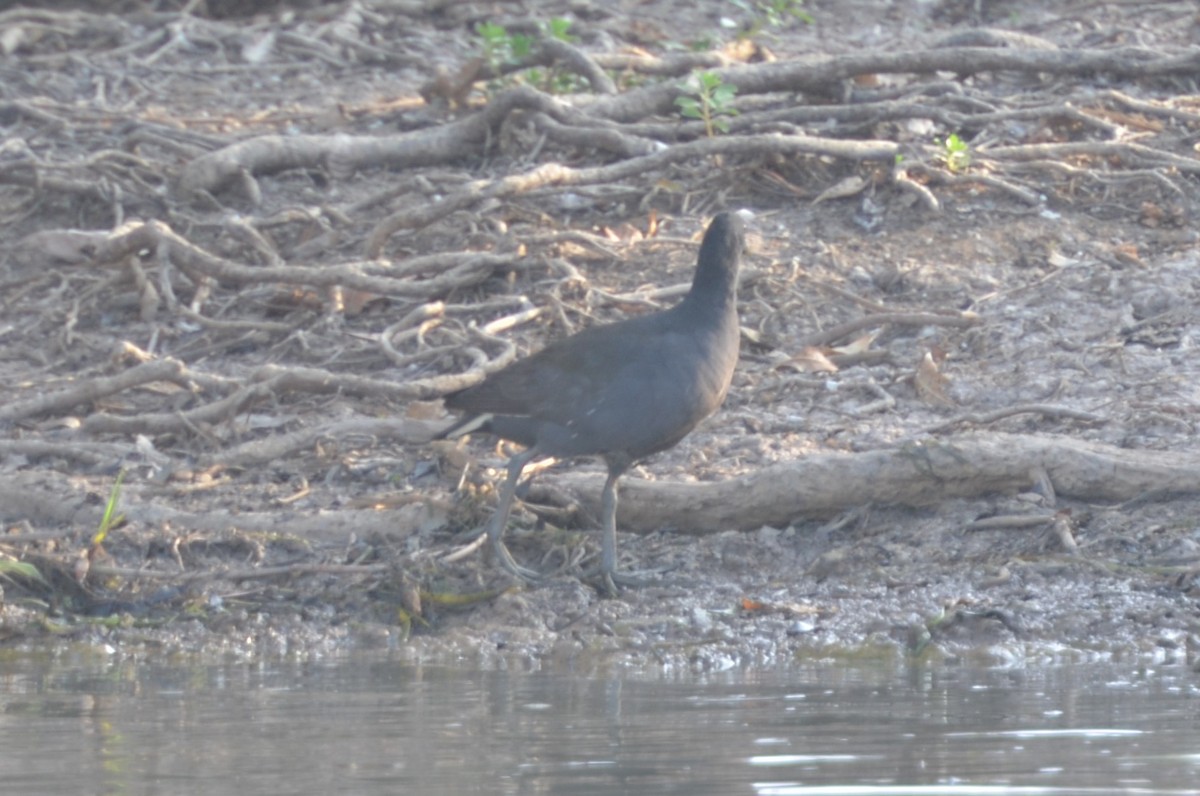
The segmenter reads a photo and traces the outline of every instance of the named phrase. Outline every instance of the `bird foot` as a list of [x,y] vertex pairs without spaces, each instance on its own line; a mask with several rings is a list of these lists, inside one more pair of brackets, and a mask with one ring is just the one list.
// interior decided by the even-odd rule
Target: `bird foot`
[[[498,541],[490,546],[491,552],[495,557],[498,564],[506,571],[519,579],[526,581],[534,581],[541,580],[544,576],[533,570],[518,564],[502,541]],[[475,540],[443,556],[442,561],[448,563],[459,561],[476,552],[487,543],[487,533],[479,535]]]
[[617,597],[622,588],[640,588],[658,582],[656,577],[667,572],[668,568],[647,569],[633,572],[622,572],[618,571],[604,572],[598,569],[585,573],[582,579],[597,583],[597,587],[606,597]]
[[499,565],[510,574],[522,580],[529,582],[542,580],[544,576],[536,571],[518,564],[502,541],[496,540],[492,545],[492,551]]

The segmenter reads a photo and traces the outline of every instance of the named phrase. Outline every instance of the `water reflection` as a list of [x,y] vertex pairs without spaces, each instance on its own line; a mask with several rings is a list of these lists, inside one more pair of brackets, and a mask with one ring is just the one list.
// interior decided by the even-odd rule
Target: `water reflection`
[[0,664],[0,782],[11,793],[267,794],[328,793],[525,793],[870,794],[1194,793],[1200,778],[1200,687],[1186,669],[1127,671],[1089,667],[1013,671],[905,667],[862,669],[823,665],[782,672],[741,672],[691,679],[617,674],[605,677],[470,671],[363,660],[324,665],[141,666],[112,663],[65,666],[11,658]]

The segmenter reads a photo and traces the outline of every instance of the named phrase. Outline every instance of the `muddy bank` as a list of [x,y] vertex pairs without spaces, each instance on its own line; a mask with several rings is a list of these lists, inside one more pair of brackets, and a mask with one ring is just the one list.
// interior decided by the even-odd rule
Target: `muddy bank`
[[[1198,642],[1199,504],[1196,499],[1197,331],[1195,11],[1190,5],[994,4],[898,3],[729,4],[722,14],[660,0],[628,6],[542,3],[534,16],[478,4],[328,3],[262,5],[252,17],[175,4],[1,11],[7,96],[0,234],[0,374],[11,387],[0,410],[2,641],[23,646],[85,642],[151,655],[176,651],[299,656],[380,645],[423,659],[719,668],[829,655],[961,655],[1003,660],[1120,656],[1191,659]],[[754,210],[741,289],[742,355],[726,405],[677,447],[640,465],[622,485],[621,567],[666,570],[652,584],[607,601],[578,576],[595,563],[600,468],[593,462],[562,463],[539,475],[509,528],[515,556],[548,576],[534,588],[513,584],[476,555],[446,561],[488,514],[505,455],[488,440],[429,444],[445,417],[438,398],[556,337],[672,303],[689,278],[700,231],[718,209]],[[120,494],[103,540],[96,538],[120,472]]]

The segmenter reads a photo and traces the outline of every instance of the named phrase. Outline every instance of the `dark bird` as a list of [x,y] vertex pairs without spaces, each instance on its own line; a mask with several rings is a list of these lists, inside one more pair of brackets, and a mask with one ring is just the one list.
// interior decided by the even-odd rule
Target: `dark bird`
[[739,326],[736,303],[737,276],[744,239],[742,220],[733,213],[721,213],[713,219],[704,236],[691,289],[680,303],[667,310],[606,325],[588,328],[488,376],[482,383],[446,396],[445,407],[467,414],[439,436],[451,438],[482,430],[527,447],[510,459],[496,510],[485,531],[500,564],[515,576],[534,580],[538,574],[517,564],[501,540],[523,467],[539,458],[602,457],[609,471],[602,493],[602,550],[599,570],[603,586],[611,595],[618,584],[631,585],[638,581],[616,570],[617,479],[636,461],[674,446],[720,406],[730,385],[739,352]]

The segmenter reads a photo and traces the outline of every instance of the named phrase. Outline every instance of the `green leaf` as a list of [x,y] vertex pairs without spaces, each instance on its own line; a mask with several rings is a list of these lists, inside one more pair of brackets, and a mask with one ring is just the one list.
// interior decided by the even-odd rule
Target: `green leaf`
[[91,541],[92,546],[102,544],[111,528],[119,524],[124,519],[124,515],[118,515],[116,511],[120,496],[121,484],[126,474],[126,470],[120,470],[111,490],[99,528]]
[[698,119],[702,117],[701,107],[699,101],[691,97],[681,96],[674,101],[680,108],[681,114],[686,117]]
[[[714,90],[712,94],[712,100],[714,105],[719,107],[726,106],[731,104],[736,93],[736,87],[727,85],[721,85]],[[729,108],[728,112],[736,113],[736,110]]]
[[512,35],[510,41],[510,51],[513,59],[519,60],[527,56],[532,52],[533,46],[533,38],[527,35],[518,33]]
[[571,20],[564,18],[552,18],[548,24],[548,32],[551,37],[571,44],[579,39],[569,34],[569,30],[572,24]]
[[506,29],[502,26],[494,23],[486,22],[482,22],[476,24],[476,32],[486,41],[493,44],[498,43],[506,39],[508,35]]
[[29,563],[7,559],[2,559],[0,562],[0,576],[11,578],[11,576],[16,575],[28,580],[37,581],[43,583],[48,583],[37,567]]

